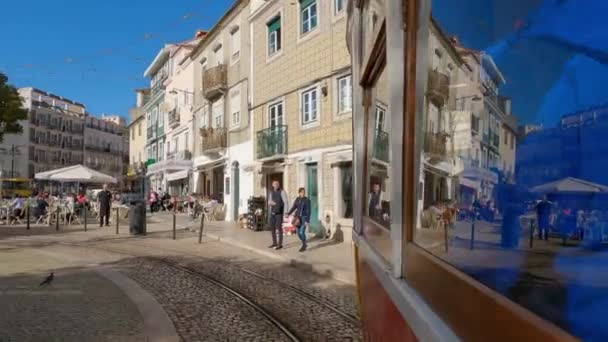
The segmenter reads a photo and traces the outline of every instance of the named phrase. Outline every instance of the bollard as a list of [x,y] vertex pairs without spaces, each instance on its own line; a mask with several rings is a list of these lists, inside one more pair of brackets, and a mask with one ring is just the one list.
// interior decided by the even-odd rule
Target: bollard
[[446,254],[448,251],[448,227],[446,223],[444,226],[444,234],[445,250]]
[[173,216],[173,240],[176,240],[176,214],[174,211]]
[[471,229],[471,233],[470,248],[472,251],[474,248],[475,230],[475,224],[476,218],[474,217],[472,221]]
[[533,238],[534,228],[533,223],[534,225],[534,220],[531,220],[530,222],[530,226],[529,243],[529,248],[532,249],[533,247]]
[[83,205],[84,215],[84,230],[86,233],[87,229],[87,209],[86,202],[84,206]]
[[59,231],[59,208],[57,208],[56,213],[56,231]]
[[201,214],[201,220],[199,234],[199,244],[203,243],[202,242],[202,239],[204,223],[205,214],[204,211]]
[[116,212],[116,233],[118,236],[119,232],[119,208],[115,208]]
[[28,203],[26,207],[26,229],[29,230],[30,230],[30,204]]

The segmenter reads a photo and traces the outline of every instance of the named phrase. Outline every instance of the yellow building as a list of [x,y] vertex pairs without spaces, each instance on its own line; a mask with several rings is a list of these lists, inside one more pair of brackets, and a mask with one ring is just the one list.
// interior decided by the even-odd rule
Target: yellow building
[[250,100],[253,121],[255,160],[254,193],[265,196],[272,180],[279,180],[289,195],[290,203],[297,195],[298,188],[304,187],[312,203],[311,232],[335,232],[337,227],[341,227],[345,237],[349,238],[352,225],[351,177],[352,173],[352,82],[349,56],[346,45],[346,1],[308,0],[282,0],[266,1],[251,1],[250,27],[253,40],[252,49],[252,67]]

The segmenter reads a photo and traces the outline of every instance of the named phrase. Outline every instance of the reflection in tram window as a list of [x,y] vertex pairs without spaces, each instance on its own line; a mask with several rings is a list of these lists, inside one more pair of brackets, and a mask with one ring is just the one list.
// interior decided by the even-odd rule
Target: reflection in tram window
[[[606,9],[606,1],[487,1],[480,7],[478,1],[433,0],[429,32],[426,93],[421,116],[419,183],[415,243],[515,302],[575,336],[587,341],[608,340],[608,327],[603,321],[608,311],[608,248],[608,141],[605,136],[608,131],[608,89],[596,85],[608,82],[608,51],[606,26],[592,17]],[[463,8],[475,8],[469,13]]]
[[369,109],[368,122],[368,170],[366,207],[364,214],[369,220],[365,227],[364,232],[373,246],[388,262],[391,258],[391,248],[390,229],[391,219],[390,214],[391,180],[389,176],[391,171],[391,148],[388,129],[390,125],[390,114],[385,103],[388,103],[388,77],[386,67],[381,73],[374,85],[373,92],[375,98],[374,103]]

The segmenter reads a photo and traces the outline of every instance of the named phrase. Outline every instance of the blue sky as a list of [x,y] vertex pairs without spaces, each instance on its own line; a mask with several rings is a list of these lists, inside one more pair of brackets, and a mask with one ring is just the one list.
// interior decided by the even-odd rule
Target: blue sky
[[608,1],[602,0],[503,0],[433,0],[433,14],[448,35],[457,35],[464,46],[487,52],[492,56],[508,82],[498,90],[503,95],[512,97],[513,113],[519,117],[521,122],[541,123],[546,126],[554,126],[564,114],[608,103],[608,88],[601,86],[608,81],[608,26],[600,13],[608,13]]
[[60,0],[54,1],[30,0],[26,1],[3,1],[0,13],[0,31],[2,35],[2,49],[0,53],[0,71],[6,73],[10,82],[19,87],[33,86],[85,104],[92,114],[113,113],[128,117],[128,109],[134,105],[135,97],[133,89],[147,85],[142,73],[164,43],[179,41],[191,38],[197,29],[210,29],[234,0],[177,0],[173,1],[157,0]]

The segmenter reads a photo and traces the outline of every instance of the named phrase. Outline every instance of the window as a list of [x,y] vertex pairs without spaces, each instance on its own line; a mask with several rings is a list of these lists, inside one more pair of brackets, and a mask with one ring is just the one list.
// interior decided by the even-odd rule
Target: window
[[199,128],[207,128],[209,124],[209,106],[207,105],[205,105],[202,110],[202,111]]
[[130,132],[131,136],[131,140],[135,140],[135,127],[133,127]]
[[301,34],[305,34],[311,31],[317,27],[317,5],[316,0],[300,0],[301,20]]
[[213,116],[212,127],[214,128],[218,128],[223,127],[223,109],[222,107],[223,105],[222,101],[219,101],[215,103],[214,102],[212,110],[213,112]]
[[345,1],[347,0],[334,0],[334,14],[337,15],[343,12],[345,8]]
[[234,128],[235,127],[240,125],[241,116],[240,115],[241,103],[240,90],[236,89],[231,92],[230,97],[230,104],[231,120],[231,124]]
[[512,150],[514,149],[515,141],[515,136],[513,133],[511,136],[510,147],[511,151]]
[[171,145],[170,141],[167,141],[167,145],[166,150],[167,155],[169,155],[171,152]]
[[362,228],[363,236],[377,236],[371,245],[388,263],[392,260],[392,248],[390,235],[391,223],[391,212],[393,192],[393,180],[391,176],[391,146],[389,136],[385,131],[385,127],[390,127],[390,117],[387,113],[384,103],[388,103],[388,93],[380,91],[388,87],[388,71],[385,65],[370,83],[374,85],[369,90],[376,97],[371,100],[375,103],[373,115],[369,115],[366,124],[370,131],[367,135],[366,148],[369,168],[365,180],[364,191],[366,195],[363,199],[365,206],[362,214],[364,221]]
[[158,123],[157,122],[158,111],[156,107],[152,110],[152,112],[150,126],[154,126]]
[[158,119],[158,125],[159,127],[163,127],[164,125],[164,121],[165,113],[160,111],[159,110]]
[[183,93],[183,99],[184,105],[189,105],[190,103],[190,93],[189,95],[187,88]]
[[152,159],[154,159],[158,160],[157,151],[157,147],[158,146],[154,145],[152,147]]
[[241,43],[240,30],[238,27],[231,33],[231,48],[232,52],[231,57],[231,61],[234,62],[238,60],[240,56],[240,47]]
[[[385,127],[386,111],[385,106],[380,103],[377,103],[376,106],[374,124],[374,128],[376,132],[383,132],[385,131]],[[431,122],[430,126],[434,126],[435,125]]]
[[214,51],[215,63],[215,65],[218,65],[223,64],[224,57],[223,54],[223,49],[221,44],[218,44],[218,45]]
[[269,127],[273,127],[282,126],[283,124],[283,104],[282,102],[271,105],[269,108]]
[[318,92],[316,87],[312,88],[312,89],[305,91],[301,94],[301,123],[304,125],[316,122],[318,117],[318,104],[319,106]]
[[349,112],[352,110],[352,76],[351,75],[343,77],[338,79],[338,114]]
[[281,17],[282,16],[278,15],[272,19],[267,23],[268,37],[268,56],[271,56],[281,50]]
[[163,142],[159,142],[158,145],[158,149],[159,153],[158,160],[161,161],[163,160],[164,152],[164,144]]

